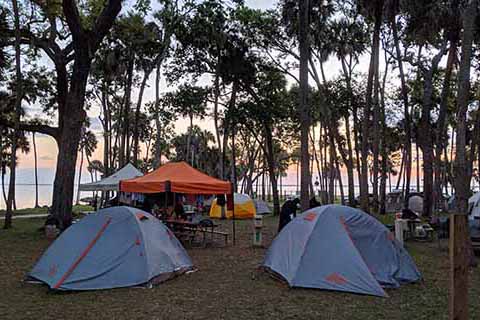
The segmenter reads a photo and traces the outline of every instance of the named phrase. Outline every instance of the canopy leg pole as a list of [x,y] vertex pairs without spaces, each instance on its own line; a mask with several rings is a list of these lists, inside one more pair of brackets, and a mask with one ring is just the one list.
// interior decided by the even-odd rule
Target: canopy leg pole
[[235,212],[235,208],[234,193],[233,182],[232,185],[232,191],[231,195],[232,207],[232,232],[233,244],[235,247],[236,241],[236,231]]

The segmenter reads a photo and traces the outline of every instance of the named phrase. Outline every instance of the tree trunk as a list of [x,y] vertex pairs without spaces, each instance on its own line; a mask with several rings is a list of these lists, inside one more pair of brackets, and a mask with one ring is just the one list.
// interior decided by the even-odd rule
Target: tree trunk
[[[347,168],[348,190],[348,198],[349,206],[356,207],[355,199],[354,170],[353,148],[351,139],[350,118],[348,114],[344,117],[345,119],[345,126],[347,146],[348,158],[344,160],[345,164]],[[341,64],[344,75],[346,82],[347,90],[350,94],[349,101],[349,106],[353,111],[355,119],[356,108],[354,106],[353,89],[351,85],[351,77],[352,69],[347,67],[345,57],[341,57]],[[355,148],[358,156],[357,138],[355,120],[354,121],[354,127],[353,125],[355,144]],[[340,145],[340,140],[336,142]],[[357,170],[360,170],[360,166],[358,166]]]
[[[6,205],[7,201],[4,179],[5,175],[6,166],[4,166],[4,161],[3,157],[4,153],[3,144],[3,137],[0,137],[0,171],[1,179],[2,193],[5,205]],[[2,126],[0,126],[0,133],[7,132],[7,130],[5,127],[5,131],[4,131]]]
[[123,127],[121,137],[119,155],[119,167],[123,167],[129,162],[130,154],[129,146],[130,126],[129,119],[131,108],[131,94],[133,81],[134,67],[135,63],[134,62],[133,53],[131,53],[128,63],[126,80],[124,100],[123,103],[123,120],[122,118]]
[[380,189],[379,191],[380,195],[380,204],[379,213],[382,215],[386,213],[386,193],[387,171],[387,161],[388,155],[386,139],[387,134],[386,133],[385,105],[385,96],[386,82],[388,70],[388,60],[385,51],[385,61],[387,61],[385,65],[385,70],[383,76],[381,89],[380,94],[380,119],[381,135],[382,137],[380,141],[379,151],[381,156],[381,166]]
[[300,77],[300,94],[299,109],[301,130],[300,134],[301,154],[301,187],[300,191],[301,195],[301,207],[303,212],[309,208],[309,185],[311,179],[309,173],[309,135],[311,118],[310,120],[310,108],[308,104],[308,94],[309,90],[308,81],[308,64],[310,51],[308,38],[309,18],[309,0],[301,0],[299,6],[299,40],[300,62],[299,79]]
[[[379,51],[376,55],[375,66],[374,86],[373,91],[373,137],[372,142],[373,164],[372,172],[373,176],[372,192],[373,194],[373,205],[372,209],[373,213],[378,214],[379,208],[379,188],[378,184],[379,180],[379,159],[381,138],[380,125],[380,114],[379,91],[379,86],[380,82],[379,75]],[[385,64],[387,71],[388,65],[388,60]]]
[[[214,120],[215,132],[216,140],[220,159],[221,157],[222,159],[222,145],[220,137],[219,119],[218,112],[219,101],[220,91],[220,77],[218,69],[219,69],[219,65],[217,62],[217,71],[215,75],[214,84],[214,105],[213,112]],[[220,172],[219,173],[219,177],[223,177],[224,175],[223,169],[224,169],[222,165],[220,165],[219,168]]]
[[139,146],[139,133],[138,129],[140,116],[141,112],[141,108],[145,87],[148,79],[150,75],[153,70],[152,68],[147,68],[149,69],[144,70],[144,76],[141,84],[135,113],[134,126],[133,138],[134,142],[133,151],[133,162],[136,166],[137,163],[138,157],[139,151],[140,153]]
[[155,113],[156,111],[155,120],[156,129],[155,150],[155,156],[153,164],[153,168],[157,168],[161,165],[161,161],[162,145],[161,146],[162,135],[161,124],[159,118],[160,96],[160,89],[161,67],[164,59],[169,49],[171,41],[171,32],[167,31],[164,38],[164,42],[162,46],[162,52],[158,56],[156,60],[156,67],[155,90]]
[[[470,176],[466,169],[468,167],[466,150],[468,102],[470,91],[470,72],[475,20],[477,13],[477,0],[469,0],[467,7],[465,9],[463,25],[464,29],[462,43],[461,59],[458,78],[457,113],[456,117],[457,129],[457,133],[454,168],[455,176],[454,182],[456,191],[456,205],[457,213],[466,215],[468,210],[468,199],[470,191]],[[469,275],[468,268],[468,258],[474,259],[471,250],[471,245],[468,231],[467,218],[458,219],[456,226],[455,240],[450,243],[454,244],[450,251],[456,253],[457,238],[461,244],[467,242],[467,248],[469,248],[470,254],[460,254],[451,257],[451,268],[450,313],[450,319],[468,319],[468,279]],[[466,261],[455,261],[455,258],[462,258]]]
[[82,174],[83,162],[84,158],[83,154],[84,150],[80,150],[81,157],[79,170],[78,181],[77,196],[76,201],[76,205],[79,205],[80,199],[80,187]]
[[266,123],[264,123],[265,144],[266,158],[267,161],[270,180],[273,196],[273,215],[279,215],[280,211],[280,203],[277,185],[275,159],[273,144],[273,140],[271,127]]
[[84,109],[85,94],[88,76],[90,71],[91,63],[88,50],[85,49],[81,50],[76,50],[76,56],[70,81],[71,85],[68,94],[65,108],[69,113],[63,115],[63,123],[57,143],[59,150],[57,160],[57,165],[53,189],[52,211],[59,221],[60,229],[63,230],[72,224],[72,208],[76,163],[79,143],[83,124],[86,118],[86,113]]
[[347,143],[348,161],[345,163],[347,167],[347,172],[348,194],[348,198],[349,206],[355,207],[355,194],[354,169],[353,150],[351,140],[350,121],[348,116],[345,117],[346,139]]
[[360,143],[359,134],[358,134],[360,123],[359,125],[358,112],[358,108],[355,106],[353,106],[353,133],[355,145],[354,147],[355,153],[356,169],[357,175],[357,179],[360,184],[361,180],[361,167],[360,158],[361,160],[360,153]]
[[329,204],[333,204],[335,200],[334,192],[335,188],[334,186],[335,176],[335,160],[336,162],[335,155],[335,150],[334,136],[332,132],[328,132],[329,142],[329,188],[328,192]]
[[300,175],[299,171],[300,167],[299,165],[300,163],[299,159],[297,159],[296,164],[296,196],[299,192],[299,179]]
[[12,4],[14,13],[15,37],[15,68],[16,72],[15,101],[15,105],[14,128],[12,132],[12,137],[9,184],[8,198],[7,198],[4,229],[10,228],[12,224],[12,218],[13,212],[12,207],[14,202],[15,196],[16,168],[16,160],[17,144],[19,129],[19,123],[20,119],[23,90],[22,82],[21,59],[20,43],[21,39],[20,28],[20,20],[17,0],[12,0]]
[[421,188],[420,177],[420,155],[419,144],[420,143],[416,142],[416,191],[419,192],[420,192]]
[[36,138],[36,134],[34,131],[32,134],[32,139],[34,155],[34,169],[35,189],[35,208],[38,208],[39,206],[38,185],[38,164],[37,157]]
[[162,133],[162,127],[160,121],[159,115],[160,111],[159,109],[160,105],[160,91],[161,63],[157,63],[156,75],[155,82],[155,113],[156,111],[155,120],[156,131],[155,144],[155,157],[153,163],[154,169],[158,168],[161,164],[161,157],[162,149],[161,142],[162,136],[161,131]]
[[2,193],[5,204],[7,203],[7,196],[5,188],[5,171],[2,170],[1,175],[2,191]]
[[238,183],[237,181],[236,158],[236,154],[235,137],[236,133],[235,126],[234,122],[232,122],[231,134],[232,152],[232,165],[231,169],[232,171],[231,176],[232,174],[232,180],[234,191],[235,192],[237,192]]
[[456,42],[451,41],[446,65],[445,74],[441,95],[441,99],[437,124],[435,142],[434,177],[433,200],[435,208],[439,209],[441,205],[442,195],[442,151],[446,142],[446,137],[448,140],[446,129],[446,120],[448,105],[448,100],[450,96],[450,83],[453,69],[456,57]]
[[336,150],[334,147],[333,152],[334,152],[335,166],[335,174],[337,178],[338,182],[339,189],[340,193],[341,203],[343,205],[345,205],[345,199],[344,194],[342,177],[341,172],[341,167],[338,158],[336,154]]
[[108,92],[109,84],[105,81],[104,81],[101,94],[103,114],[104,115],[102,123],[104,132],[103,133],[104,142],[103,151],[103,163],[106,177],[111,174],[110,161],[110,153],[113,153],[113,150],[111,148],[111,117],[108,96]]
[[[230,116],[236,106],[237,92],[239,89],[239,84],[237,80],[234,80],[232,86],[232,90],[229,103],[227,112],[228,116],[226,114],[225,125],[223,149],[223,165],[224,167],[226,158],[225,154],[225,150],[228,143],[228,130],[232,131],[231,132],[232,142],[232,160],[231,181],[236,184],[236,178],[235,149],[234,141],[235,129],[235,120]],[[225,169],[221,170],[225,173]]]
[[[189,125],[187,137],[185,155],[185,161],[188,163],[190,160],[191,155],[190,153],[191,147],[191,143],[193,132],[193,115],[191,112],[189,115]],[[193,167],[193,156],[192,159],[190,163]]]
[[264,202],[266,200],[265,195],[265,176],[266,158],[266,154],[265,152],[262,158],[262,181],[261,194],[261,198]]
[[394,17],[392,23],[392,31],[393,35],[397,61],[398,65],[401,83],[401,94],[403,102],[404,108],[404,118],[405,140],[404,145],[405,155],[404,159],[405,167],[405,189],[403,190],[404,196],[404,208],[408,208],[408,200],[410,189],[411,172],[412,164],[412,157],[411,134],[411,119],[410,114],[407,88],[403,66],[399,41],[398,35],[397,24]]
[[369,133],[371,129],[370,116],[370,111],[372,108],[372,93],[375,75],[377,71],[378,67],[379,51],[380,31],[382,20],[382,13],[383,1],[376,1],[375,14],[375,22],[372,43],[372,50],[368,75],[366,93],[366,101],[362,125],[361,173],[360,190],[361,209],[369,213],[369,194],[368,175]]
[[424,86],[423,99],[419,129],[423,134],[417,134],[417,139],[422,150],[423,160],[423,175],[424,179],[423,188],[423,215],[430,218],[432,211],[433,177],[433,143],[431,119],[430,115],[433,103],[433,78],[439,63],[444,54],[446,45],[445,43],[444,45],[434,57],[432,60],[432,64],[430,69],[424,73]]
[[402,179],[403,171],[405,163],[405,150],[402,150],[401,155],[401,162],[399,172],[397,178],[396,186],[395,189],[398,190],[400,186],[400,183]]

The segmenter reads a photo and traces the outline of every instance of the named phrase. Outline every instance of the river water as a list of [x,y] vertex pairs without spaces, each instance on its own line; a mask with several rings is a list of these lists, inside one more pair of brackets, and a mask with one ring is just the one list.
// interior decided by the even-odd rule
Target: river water
[[[17,208],[29,208],[34,207],[35,201],[35,194],[34,173],[33,169],[24,169],[22,168],[17,171],[16,200]],[[53,188],[54,173],[54,169],[48,168],[40,168],[38,171],[38,178],[39,184],[38,188],[39,204],[42,206],[51,204]],[[288,176],[282,179],[282,194],[291,195],[295,195],[299,189],[297,188],[296,181],[296,172],[289,172]],[[82,172],[81,182],[84,183],[91,182],[91,178],[88,172]],[[92,192],[81,192],[80,197],[82,198],[92,196]],[[2,195],[0,198],[0,209],[5,209],[5,202]],[[76,179],[74,202],[75,203],[78,183],[78,173]],[[5,189],[8,190],[8,176],[6,176],[5,183]],[[341,196],[337,185],[336,195]],[[359,191],[358,186],[355,186],[355,191],[357,195]],[[347,196],[347,190],[344,186],[344,192]],[[411,187],[415,189],[415,185]],[[345,176],[343,181],[346,181]],[[240,192],[241,187],[239,187]]]

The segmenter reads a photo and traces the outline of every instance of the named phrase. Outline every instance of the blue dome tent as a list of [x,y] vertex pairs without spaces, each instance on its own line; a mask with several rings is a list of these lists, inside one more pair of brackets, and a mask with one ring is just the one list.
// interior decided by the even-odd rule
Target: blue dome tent
[[183,247],[170,230],[157,219],[144,211],[128,207],[112,207],[100,210],[96,213],[89,215],[63,232],[49,247],[28,275],[30,279],[37,280],[47,284],[51,289],[68,290],[84,290],[105,289],[150,284],[160,282],[187,271],[193,268],[191,260]]
[[385,297],[387,295],[382,287],[397,288],[401,283],[414,282],[420,280],[421,276],[412,259],[406,251],[395,239],[392,233],[382,224],[374,218],[360,210],[349,207],[337,205],[329,205],[310,209],[293,220],[277,235],[269,249],[263,264],[266,269],[281,277],[292,287],[316,288],[320,289],[341,291]]

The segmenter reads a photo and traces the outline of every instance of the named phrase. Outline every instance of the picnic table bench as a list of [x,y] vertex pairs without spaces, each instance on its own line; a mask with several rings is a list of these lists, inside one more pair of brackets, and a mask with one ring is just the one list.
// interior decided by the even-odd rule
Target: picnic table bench
[[204,220],[197,222],[186,221],[180,220],[168,219],[163,221],[174,233],[182,242],[187,242],[191,245],[195,239],[198,233],[203,234],[202,241],[203,246],[206,246],[207,240],[207,234],[216,235],[222,236],[225,240],[225,244],[229,243],[228,242],[228,238],[229,234],[221,231],[215,230],[219,225],[214,223],[210,220]]

